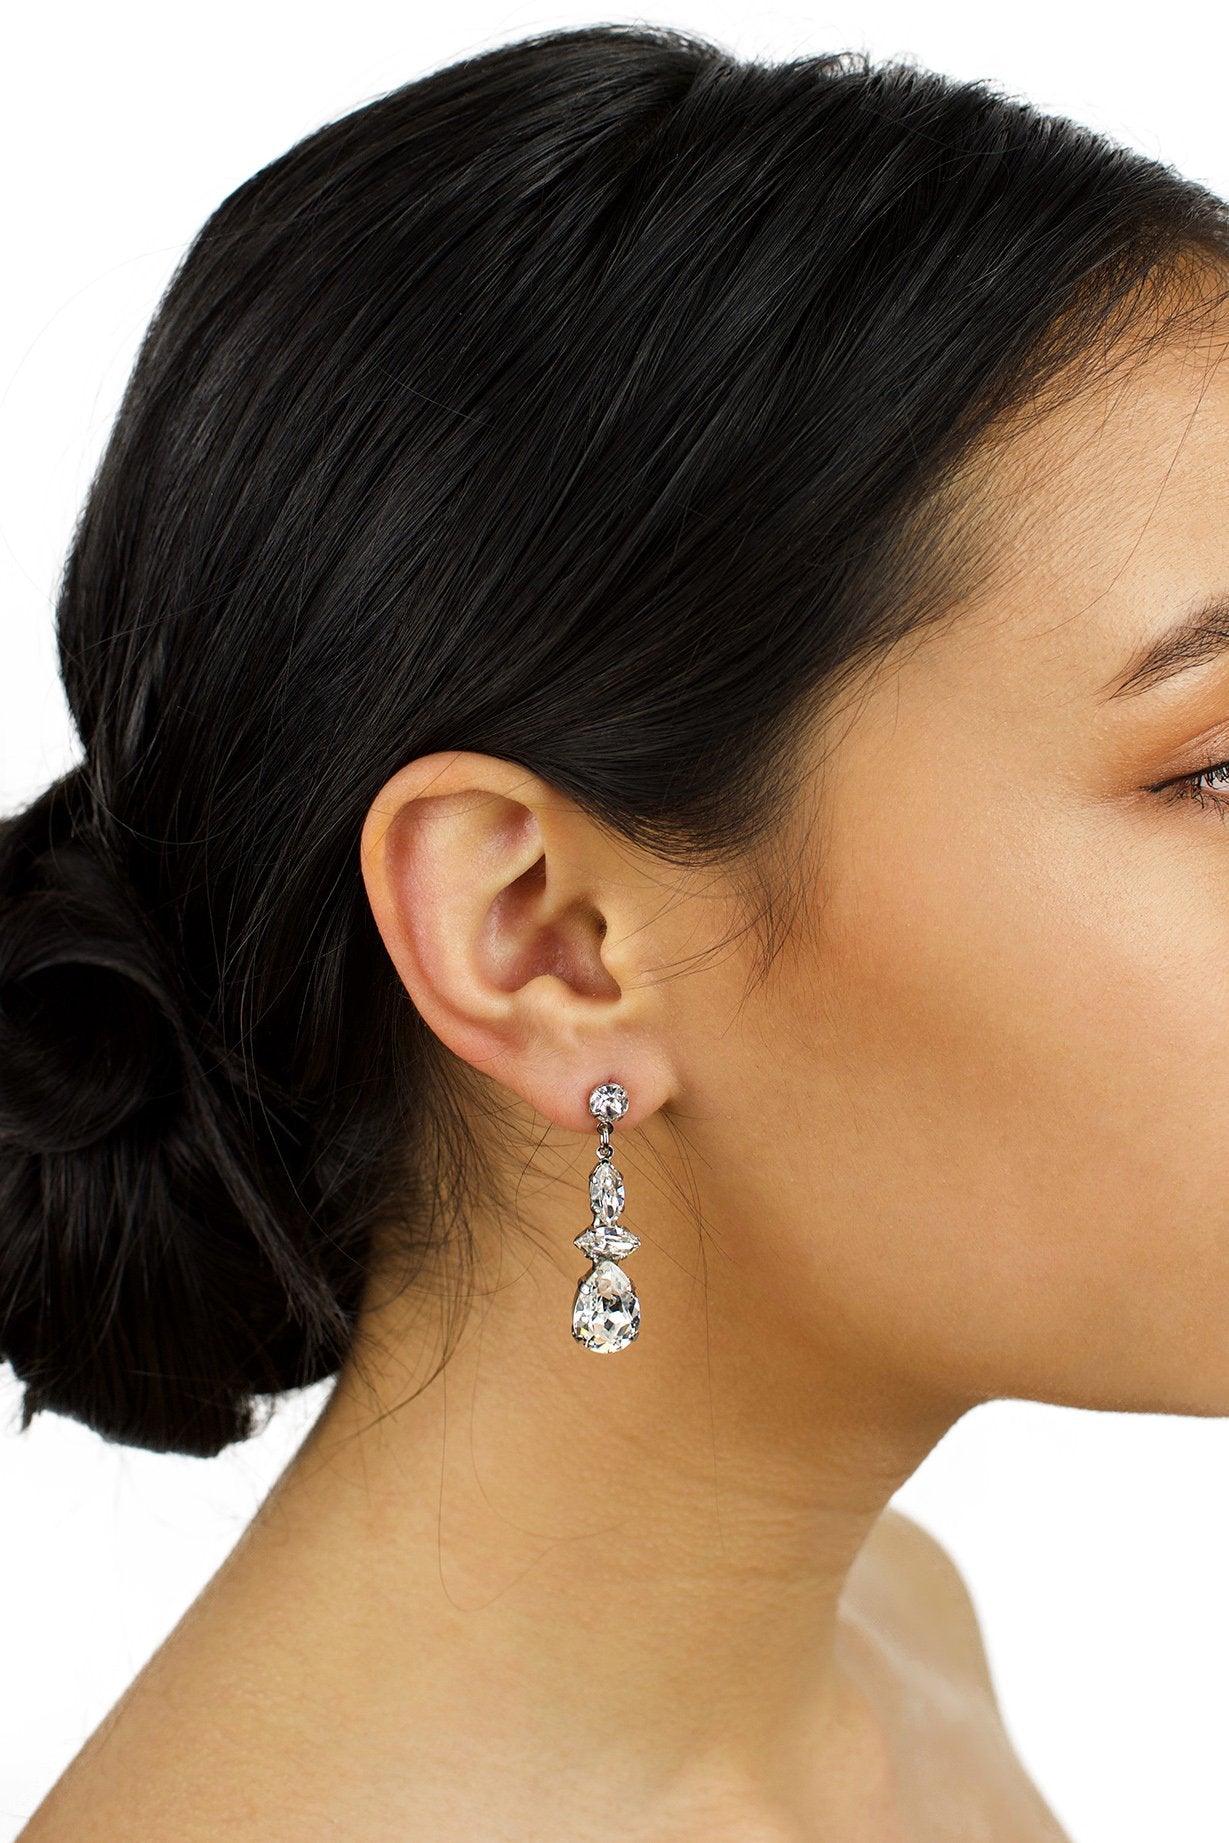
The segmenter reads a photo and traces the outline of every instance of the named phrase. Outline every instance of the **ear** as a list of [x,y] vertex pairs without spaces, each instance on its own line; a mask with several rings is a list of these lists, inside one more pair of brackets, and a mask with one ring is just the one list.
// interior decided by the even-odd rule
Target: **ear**
[[426,1024],[453,1053],[514,1091],[545,1118],[572,1131],[596,1131],[587,1096],[601,1081],[617,1081],[627,1089],[630,1107],[621,1125],[637,1125],[676,1091],[667,1012],[669,982],[655,978],[675,949],[657,916],[670,908],[661,865],[651,876],[634,848],[603,833],[566,795],[515,763],[479,753],[448,751],[416,758],[384,784],[368,812],[360,840],[360,864],[375,922],[400,978]]

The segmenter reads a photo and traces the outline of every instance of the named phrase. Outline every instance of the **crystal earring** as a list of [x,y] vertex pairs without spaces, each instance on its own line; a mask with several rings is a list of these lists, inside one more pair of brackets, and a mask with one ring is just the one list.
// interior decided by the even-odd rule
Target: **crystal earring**
[[589,1227],[574,1238],[574,1243],[593,1263],[590,1271],[579,1283],[572,1316],[572,1335],[589,1350],[604,1353],[622,1350],[638,1336],[640,1325],[640,1302],[618,1261],[641,1245],[638,1237],[618,1221],[626,1197],[622,1176],[613,1165],[610,1138],[614,1124],[626,1113],[629,1104],[626,1090],[615,1082],[604,1082],[589,1094],[589,1112],[600,1122],[597,1161],[589,1179],[589,1196],[593,1220]]

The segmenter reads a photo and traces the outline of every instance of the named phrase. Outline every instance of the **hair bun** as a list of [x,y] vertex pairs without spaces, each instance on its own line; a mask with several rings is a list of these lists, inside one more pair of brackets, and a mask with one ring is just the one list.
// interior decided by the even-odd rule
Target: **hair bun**
[[0,830],[0,1140],[32,1153],[68,1153],[98,1142],[140,1109],[167,1097],[174,1088],[175,1040],[180,1031],[174,1000],[158,967],[157,948],[133,891],[118,878],[101,841],[83,819],[81,769],[73,769]]
[[256,1431],[258,1399],[335,1371],[350,1334],[362,1266],[317,1230],[301,1159],[301,1123],[270,1073],[252,1094],[242,1063],[226,1056],[221,1038],[191,1004],[166,934],[94,818],[96,805],[84,770],[73,770],[0,828],[0,1357],[25,1385],[21,1427],[45,1409],[75,1417],[111,1440],[205,1456]]

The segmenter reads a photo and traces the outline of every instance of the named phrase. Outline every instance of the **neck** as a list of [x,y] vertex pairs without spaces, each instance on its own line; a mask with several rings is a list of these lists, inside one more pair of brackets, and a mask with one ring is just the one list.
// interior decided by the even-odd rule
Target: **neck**
[[857,1555],[887,1502],[957,1415],[903,1382],[860,1368],[834,1334],[817,1342],[757,1297],[753,1276],[730,1259],[711,1259],[699,1278],[664,1254],[687,1244],[682,1226],[668,1224],[624,1264],[643,1297],[642,1335],[626,1350],[598,1358],[570,1336],[571,1298],[586,1261],[570,1245],[577,1213],[571,1192],[533,1205],[533,1239],[478,1226],[477,1295],[441,1369],[448,1288],[371,1286],[354,1350],[323,1413],[232,1557],[254,1615],[284,1619],[297,1653],[283,1675],[311,1696],[310,1684],[382,1761],[463,1773],[476,1801],[483,1782],[530,1782],[546,1761],[552,1785],[582,1787],[617,1761],[621,1810],[724,1787],[727,1810],[817,1809],[823,1800],[865,1810],[892,1777],[883,1724],[852,1669],[843,1598]]

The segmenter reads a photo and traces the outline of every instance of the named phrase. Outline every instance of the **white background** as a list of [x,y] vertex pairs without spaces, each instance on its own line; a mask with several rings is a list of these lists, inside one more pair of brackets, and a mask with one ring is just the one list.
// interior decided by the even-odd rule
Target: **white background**
[[[209,8],[108,0],[104,7],[24,6],[5,31],[0,82],[6,277],[0,307],[0,810],[24,803],[78,757],[52,650],[52,599],[68,536],[143,329],[180,253],[214,205],[252,172],[316,125],[459,55],[549,26],[636,14],[455,4],[417,19],[408,6],[218,0]],[[972,1587],[1009,1728],[1022,1758],[1076,1843],[1225,1843],[1229,1836],[1229,1422],[1090,1413],[1012,1402],[987,1405],[957,1426],[894,1500],[944,1541]],[[18,1391],[6,1367],[0,1376],[0,1843],[10,1843],[45,1791],[219,1564],[323,1402],[329,1383],[289,1399],[259,1438],[207,1462],[108,1445],[76,1423],[45,1416],[17,1435]],[[1229,118],[1224,105],[1229,13],[1182,2],[1159,10],[1047,4],[1005,9],[932,0],[926,8],[873,4],[830,11],[707,4],[650,18],[709,32],[741,54],[782,57],[852,46],[882,56],[904,52],[955,76],[986,78],[1044,107],[1070,114],[1229,193]],[[1192,1130],[1226,1132],[1213,1117]]]

